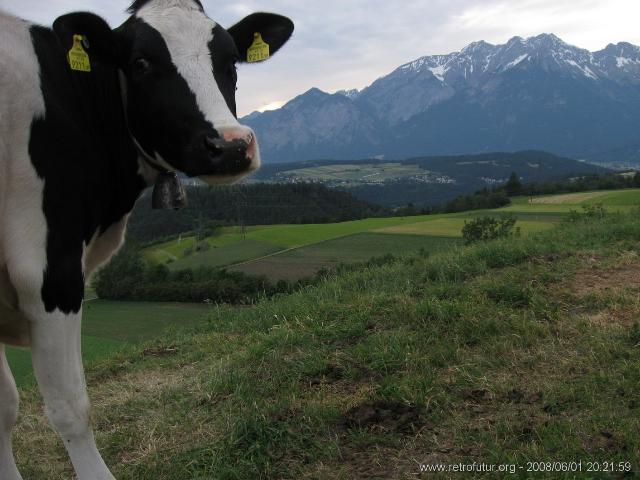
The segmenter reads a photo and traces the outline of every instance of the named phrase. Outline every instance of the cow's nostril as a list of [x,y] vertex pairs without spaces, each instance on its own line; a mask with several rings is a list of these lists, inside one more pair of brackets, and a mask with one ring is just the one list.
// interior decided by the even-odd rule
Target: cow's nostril
[[205,148],[209,151],[211,155],[218,159],[222,160],[227,159],[233,161],[237,158],[245,159],[247,155],[247,151],[250,145],[245,139],[239,139],[227,140],[223,138],[211,136],[205,136],[204,143]]
[[205,148],[214,153],[221,153],[224,149],[227,143],[223,138],[209,136],[205,136],[204,142],[205,144]]

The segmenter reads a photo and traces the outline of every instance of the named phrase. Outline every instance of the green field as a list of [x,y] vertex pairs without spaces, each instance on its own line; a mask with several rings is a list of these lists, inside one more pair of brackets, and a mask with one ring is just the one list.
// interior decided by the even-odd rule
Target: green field
[[319,181],[330,183],[352,183],[356,184],[379,183],[391,180],[398,180],[428,174],[429,172],[421,168],[417,165],[404,165],[400,163],[394,163],[390,162],[379,164],[340,164],[306,168],[289,171],[285,171],[279,174],[280,177],[290,177],[309,182]]
[[360,233],[303,247],[230,268],[252,275],[263,275],[273,280],[296,280],[312,276],[321,269],[334,267],[342,263],[364,262],[374,257],[391,253],[395,255],[403,255],[415,252],[423,248],[433,253],[460,243],[456,239],[432,237],[421,235],[398,235],[379,233]]
[[247,226],[243,234],[237,227],[223,229],[221,234],[204,240],[211,246],[208,250],[185,255],[185,250],[192,249],[196,244],[196,237],[185,237],[146,248],[142,253],[148,261],[167,264],[171,269],[194,268],[202,265],[220,267],[241,263],[278,252],[310,245],[338,238],[392,226],[397,226],[423,220],[438,218],[440,216],[420,216],[410,217],[375,218],[331,224],[303,224],[285,225]]
[[[336,264],[362,261],[366,255],[398,254],[412,249],[414,240],[406,236],[424,236],[424,242],[439,243],[428,237],[460,237],[465,221],[484,215],[515,215],[518,220],[517,225],[523,234],[535,233],[552,227],[572,210],[580,211],[582,206],[602,203],[610,210],[628,211],[640,204],[640,189],[590,192],[536,197],[532,199],[525,197],[515,198],[510,206],[502,209],[410,217],[376,218],[331,224],[272,225],[247,227],[243,233],[236,227],[222,229],[220,234],[205,240],[209,245],[209,249],[185,255],[185,251],[196,246],[195,237],[185,237],[149,247],[143,253],[150,262],[167,263],[170,269],[195,268],[199,266],[226,267],[248,273],[266,275],[272,280],[295,279],[310,275],[321,268],[329,268]],[[357,246],[363,233],[380,233],[397,235],[396,240],[376,244],[374,249],[364,245],[360,251]],[[343,174],[340,165],[307,169],[314,174],[321,172],[329,176],[332,172]],[[370,173],[362,164],[354,174]],[[381,167],[393,169],[389,164]],[[329,242],[343,238],[341,242]],[[324,252],[319,256],[314,256],[318,252]]]
[[[113,302],[98,300],[83,304],[82,347],[84,363],[90,363],[108,356],[128,345],[151,340],[163,334],[170,328],[188,328],[204,324],[211,309],[205,305],[165,303],[147,303]],[[25,386],[34,383],[32,372],[30,350],[7,347],[7,357],[18,386]]]
[[580,210],[583,205],[590,205],[601,204],[610,210],[627,211],[640,206],[640,189],[628,189],[626,190],[604,191],[583,192],[555,195],[538,196],[533,198],[525,197],[520,197],[513,199],[512,205],[500,210],[507,212],[520,213],[534,212],[541,213],[567,213],[572,210]]
[[571,205],[587,205],[601,203],[605,206],[613,207],[614,206],[623,206],[640,205],[640,189],[630,189],[629,190],[607,191],[603,191],[581,192],[568,194],[544,196],[540,196],[526,201],[531,205],[550,204]]
[[[482,475],[491,478],[541,479],[546,478],[634,478],[640,468],[640,294],[640,221],[636,215],[611,214],[602,219],[585,219],[543,232],[443,251],[432,256],[414,255],[379,266],[332,275],[315,287],[259,302],[252,309],[214,308],[206,325],[193,334],[168,334],[155,343],[170,353],[162,356],[144,355],[145,347],[133,348],[113,358],[87,368],[98,447],[118,480],[228,479],[331,480],[354,479],[481,478],[477,475],[442,476],[422,474],[421,464],[506,464],[522,466],[511,475]],[[63,446],[44,418],[40,399],[34,388],[22,391],[20,420],[13,438],[19,466],[25,480],[61,480],[73,477]],[[619,473],[528,473],[526,463],[557,461],[615,465]]]
[[[469,218],[451,217],[449,218],[439,219],[406,225],[390,227],[377,230],[378,232],[404,234],[432,236],[457,237],[462,237],[462,229]],[[533,233],[549,229],[553,227],[553,221],[544,221],[518,220],[517,224],[523,234]]]
[[[225,247],[246,240],[253,240],[267,243],[285,248],[297,247],[370,230],[419,221],[439,216],[418,216],[412,217],[374,218],[330,224],[302,224],[282,225],[250,226],[245,228],[245,232],[241,233],[239,227],[223,228],[221,234],[206,240],[212,247]],[[145,249],[144,253],[148,259],[162,261],[171,257],[175,259],[184,257],[184,250],[192,247],[196,244],[195,237],[188,236],[179,239],[154,245]]]
[[[177,239],[157,244],[143,250],[143,254],[147,260],[157,263],[165,263],[169,261],[174,261],[183,258],[187,249],[193,249],[197,244],[195,236],[182,235]],[[235,227],[229,227],[222,229],[222,234],[205,239],[211,248],[219,248],[228,246],[236,243],[243,239],[239,229]]]
[[246,239],[221,247],[213,247],[203,252],[197,252],[179,259],[168,264],[169,269],[176,270],[190,268],[196,268],[203,265],[214,267],[222,267],[242,262],[272,254],[282,250],[282,247],[265,242],[251,239]]

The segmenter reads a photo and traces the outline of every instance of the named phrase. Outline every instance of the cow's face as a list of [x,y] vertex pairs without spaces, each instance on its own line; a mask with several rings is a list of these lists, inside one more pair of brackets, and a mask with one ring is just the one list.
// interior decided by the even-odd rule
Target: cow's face
[[[269,55],[275,53],[289,38],[293,30],[293,23],[284,16],[262,13],[253,14],[227,30],[206,16],[199,2],[192,0],[137,0],[132,7],[132,15],[121,27],[110,33],[115,46],[113,52],[120,71],[129,128],[140,149],[155,163],[169,170],[181,171],[192,177],[200,177],[208,183],[229,183],[260,167],[260,157],[255,132],[237,122],[235,96],[237,79],[236,64],[248,61],[248,51],[255,51],[255,41],[258,34],[269,47]],[[86,34],[91,48],[92,39],[91,32]]]

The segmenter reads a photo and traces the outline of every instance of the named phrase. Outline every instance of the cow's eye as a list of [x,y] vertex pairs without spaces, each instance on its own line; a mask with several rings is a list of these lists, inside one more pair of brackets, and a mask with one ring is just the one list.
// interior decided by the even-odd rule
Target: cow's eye
[[135,73],[140,75],[148,73],[150,69],[150,65],[149,61],[144,58],[137,58],[133,63],[133,68]]

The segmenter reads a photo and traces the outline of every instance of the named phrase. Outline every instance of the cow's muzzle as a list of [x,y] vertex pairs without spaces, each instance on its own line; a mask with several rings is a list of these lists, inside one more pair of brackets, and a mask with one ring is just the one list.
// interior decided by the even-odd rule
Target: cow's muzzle
[[204,140],[204,145],[209,154],[211,162],[211,170],[210,175],[237,175],[256,169],[252,168],[257,152],[257,144],[255,135],[253,131],[246,127],[239,127],[221,131],[219,136],[205,135]]

